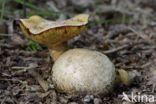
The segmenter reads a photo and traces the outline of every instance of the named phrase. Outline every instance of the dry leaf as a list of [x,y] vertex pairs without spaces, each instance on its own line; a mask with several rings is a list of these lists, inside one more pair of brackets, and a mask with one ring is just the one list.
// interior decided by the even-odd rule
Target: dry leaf
[[67,20],[57,21],[50,21],[42,18],[38,16],[33,16],[27,19],[20,19],[19,22],[20,27],[22,30],[26,35],[27,36],[33,40],[42,44],[44,44],[48,46],[49,47],[53,47],[58,45],[64,42],[77,35],[82,31],[84,30],[87,23],[88,23],[88,19],[89,15],[85,14],[81,14]]

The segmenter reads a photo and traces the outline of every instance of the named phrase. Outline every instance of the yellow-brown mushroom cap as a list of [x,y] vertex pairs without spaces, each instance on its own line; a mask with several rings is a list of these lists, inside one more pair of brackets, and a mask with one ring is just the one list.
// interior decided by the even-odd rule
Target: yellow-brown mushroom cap
[[26,36],[39,43],[44,44],[51,48],[56,46],[68,40],[77,35],[85,29],[87,22],[88,24],[88,19],[89,15],[85,14],[81,14],[67,20],[57,21],[52,21],[41,18],[43,17],[38,16],[34,16],[30,17],[27,19],[20,19],[19,21],[19,25],[21,29],[25,34]]

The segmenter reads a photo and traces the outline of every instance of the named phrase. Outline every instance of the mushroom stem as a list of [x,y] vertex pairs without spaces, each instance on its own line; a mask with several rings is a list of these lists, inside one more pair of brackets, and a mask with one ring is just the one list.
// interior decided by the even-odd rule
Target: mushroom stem
[[123,69],[121,69],[117,70],[117,71],[116,75],[117,73],[116,79],[116,83],[119,84],[123,84],[128,86],[129,84],[130,86],[130,79],[129,72]]
[[52,57],[54,61],[56,61],[58,57],[68,49],[66,45],[62,44],[59,44],[61,45],[51,48],[49,48],[49,52],[51,57]]

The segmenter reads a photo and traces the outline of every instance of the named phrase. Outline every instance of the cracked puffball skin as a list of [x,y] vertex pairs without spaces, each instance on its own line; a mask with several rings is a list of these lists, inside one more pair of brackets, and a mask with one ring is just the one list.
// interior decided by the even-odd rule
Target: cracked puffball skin
[[115,68],[113,64],[108,58],[108,57],[101,53],[96,51],[93,51],[85,49],[71,49],[66,52],[59,57],[54,64],[52,70],[52,76],[53,82],[56,88],[59,92],[62,92],[70,94],[80,94],[84,93],[91,94],[105,94],[110,92],[111,91],[114,84],[115,76]]

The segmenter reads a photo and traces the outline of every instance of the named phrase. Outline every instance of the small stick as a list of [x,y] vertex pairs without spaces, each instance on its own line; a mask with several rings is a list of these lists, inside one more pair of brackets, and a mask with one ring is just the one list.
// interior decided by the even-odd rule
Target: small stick
[[6,0],[4,0],[2,3],[1,13],[0,20],[2,20],[5,12],[5,8]]
[[141,38],[149,43],[153,43],[153,41],[146,35],[140,31],[136,31],[136,30],[130,27],[128,27],[130,30]]
[[38,82],[45,92],[47,91],[49,87],[47,82],[36,72],[33,70],[29,70],[29,73],[37,80],[35,81],[39,81]]
[[[24,18],[27,17],[26,4],[25,5],[26,1],[27,0],[24,0],[23,5],[23,14]],[[29,1],[30,0],[28,0],[28,1]]]
[[27,67],[17,66],[12,67],[13,70],[19,70],[14,73],[18,74],[16,73],[22,73],[32,69],[37,68],[37,65],[33,64]]
[[5,37],[10,37],[12,35],[10,34],[0,33],[0,36]]
[[[15,69],[20,70],[16,72],[16,73],[20,73],[28,71],[36,80],[37,82],[38,80],[38,82],[45,92],[47,91],[49,87],[47,82],[36,72],[35,73],[34,68],[38,67],[36,66],[38,65],[32,64],[28,67],[20,67],[16,66],[11,68],[14,69]],[[23,69],[21,70],[18,69]],[[30,70],[31,69],[33,70]]]
[[130,46],[128,45],[124,45],[116,48],[110,49],[112,50],[103,51],[104,54],[108,54],[116,52],[128,47]]
[[152,87],[152,93],[154,93],[156,86],[156,84],[153,84]]

